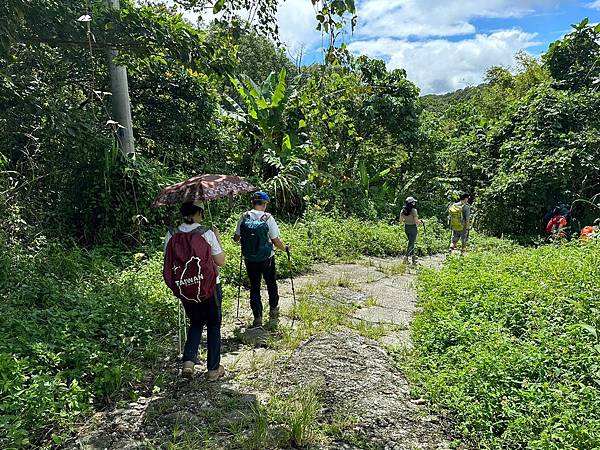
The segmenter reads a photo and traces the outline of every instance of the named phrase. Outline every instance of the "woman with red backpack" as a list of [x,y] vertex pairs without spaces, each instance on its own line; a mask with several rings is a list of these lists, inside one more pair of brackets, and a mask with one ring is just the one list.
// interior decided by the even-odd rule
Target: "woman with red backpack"
[[549,239],[558,240],[568,238],[567,233],[569,229],[568,221],[568,217],[570,213],[570,209],[565,206],[560,206],[555,208],[552,212],[552,217],[547,221],[545,229],[547,235]]
[[165,238],[165,256],[163,275],[166,283],[181,301],[187,316],[191,321],[183,352],[182,376],[188,378],[193,377],[202,332],[205,325],[207,329],[207,380],[215,381],[224,375],[225,369],[220,363],[221,329],[221,312],[222,292],[217,269],[225,264],[225,254],[222,249],[218,228],[210,229],[202,225],[204,210],[201,203],[189,202],[181,205],[180,210],[184,222],[178,227],[168,232]]

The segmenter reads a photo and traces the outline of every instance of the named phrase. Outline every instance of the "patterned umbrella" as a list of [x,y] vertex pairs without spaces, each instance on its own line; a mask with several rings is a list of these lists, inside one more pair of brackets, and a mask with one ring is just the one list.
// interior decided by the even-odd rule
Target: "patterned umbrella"
[[253,185],[241,177],[229,175],[219,175],[208,174],[194,177],[184,181],[167,187],[161,191],[151,206],[157,207],[196,201],[208,201],[235,195],[245,192],[249,192],[257,190]]

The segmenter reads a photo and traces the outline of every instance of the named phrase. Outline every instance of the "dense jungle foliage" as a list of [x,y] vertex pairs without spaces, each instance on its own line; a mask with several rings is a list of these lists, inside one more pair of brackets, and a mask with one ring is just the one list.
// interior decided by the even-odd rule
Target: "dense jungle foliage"
[[[13,24],[3,46],[0,87],[0,126],[3,203],[0,215],[14,237],[30,237],[43,228],[45,236],[88,244],[121,238],[130,243],[141,242],[150,230],[167,219],[164,210],[149,210],[148,205],[163,185],[191,174],[225,172],[245,175],[273,194],[275,211],[298,216],[309,207],[374,219],[396,217],[402,198],[416,194],[425,213],[442,215],[450,198],[461,190],[476,194],[479,227],[495,234],[538,234],[543,213],[560,201],[570,203],[579,198],[589,199],[599,190],[598,129],[599,27],[583,22],[562,40],[552,45],[540,62],[522,54],[516,74],[503,67],[490,68],[485,85],[448,96],[419,99],[419,91],[402,70],[388,71],[382,61],[352,56],[339,49],[335,64],[298,67],[266,37],[240,27],[234,34],[223,23],[194,28],[167,7],[131,4],[119,11],[104,9],[102,2],[92,3],[93,20],[77,22],[79,2],[52,3],[47,8],[29,6]],[[116,144],[114,124],[110,120],[110,86],[105,55],[108,44],[120,48],[120,61],[128,68],[137,150],[134,160],[124,160]],[[588,220],[594,212],[583,206],[574,215]]]
[[[2,447],[36,447],[51,441],[57,445],[95,402],[107,402],[117,393],[135,394],[134,386],[145,360],[157,357],[157,343],[173,326],[175,303],[160,283],[160,243],[166,227],[178,219],[174,208],[152,209],[148,207],[162,187],[200,173],[240,174],[271,193],[273,213],[295,225],[284,225],[284,233],[296,249],[296,270],[305,270],[314,261],[356,257],[360,254],[399,255],[405,243],[393,225],[406,195],[418,197],[420,214],[433,218],[420,252],[440,251],[444,246],[442,224],[448,203],[459,191],[474,193],[476,226],[484,233],[534,237],[542,232],[542,215],[558,202],[575,203],[573,215],[583,224],[599,214],[592,200],[600,191],[600,28],[583,21],[538,60],[522,54],[519,68],[490,67],[485,84],[444,96],[422,97],[403,69],[388,70],[383,61],[349,54],[343,47],[324,51],[324,64],[298,66],[274,40],[273,0],[255,1],[259,19],[252,27],[232,15],[244,2],[189,0],[176,2],[192,7],[210,5],[226,14],[217,23],[193,25],[167,6],[123,0],[121,10],[107,9],[104,1],[10,0],[0,5],[0,435]],[[119,63],[127,67],[136,145],[135,158],[124,157],[116,141],[117,126],[110,115],[111,91],[106,55],[109,48],[119,49]],[[317,12],[319,27],[334,40],[335,30],[356,20],[353,0],[346,0]],[[230,231],[233,219],[247,199],[217,202],[212,206],[214,220]],[[464,423],[467,434],[479,436],[479,429],[492,420],[489,411],[467,410]],[[462,390],[448,398],[424,377],[423,383],[443,405],[455,407],[471,394]],[[539,429],[523,428],[523,436],[482,437],[490,444],[524,442]],[[446,371],[446,354],[434,360],[421,362]],[[569,373],[564,388],[572,394],[578,375]],[[587,337],[584,326],[568,328],[569,336]],[[435,341],[426,341],[430,329],[420,324],[423,348]],[[223,275],[227,281],[235,269],[231,260]],[[591,358],[584,340],[577,353]],[[425,277],[427,292],[437,292]],[[574,259],[580,249],[570,248]],[[461,377],[449,369],[448,377]]]

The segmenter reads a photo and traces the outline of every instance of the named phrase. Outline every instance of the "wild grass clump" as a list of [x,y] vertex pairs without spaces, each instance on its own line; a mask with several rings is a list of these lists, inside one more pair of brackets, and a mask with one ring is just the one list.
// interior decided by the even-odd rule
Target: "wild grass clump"
[[[325,442],[328,433],[328,423],[322,414],[323,404],[319,396],[319,388],[318,383],[313,383],[299,386],[286,395],[280,394],[275,394],[264,404],[258,403],[252,406],[252,414],[247,416],[240,431],[236,433],[234,438],[238,447],[247,450],[256,450],[268,448],[313,448],[317,445]],[[336,430],[341,429],[344,423],[336,422]]]
[[420,274],[419,297],[423,311],[413,323],[415,354],[408,372],[427,397],[439,406],[451,411],[460,431],[484,448],[531,448],[535,449],[596,448],[600,446],[600,299],[600,242],[508,250],[503,254],[496,252],[478,252],[462,258],[451,258],[440,272],[425,271]]
[[1,269],[0,286],[0,377],[3,381],[0,387],[0,448],[37,446],[48,439],[59,445],[74,423],[89,412],[93,402],[110,398],[113,393],[128,386],[129,381],[138,378],[144,355],[152,357],[152,342],[168,333],[172,325],[176,303],[167,296],[161,277],[159,260],[134,263],[124,272],[110,260],[109,255],[77,249],[68,250],[58,245],[45,245],[30,253],[15,246],[1,245],[0,250]]

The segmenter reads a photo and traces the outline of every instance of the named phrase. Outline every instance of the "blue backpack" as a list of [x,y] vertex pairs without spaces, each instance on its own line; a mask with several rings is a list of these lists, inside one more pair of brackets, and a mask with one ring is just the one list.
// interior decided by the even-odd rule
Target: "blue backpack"
[[241,243],[242,254],[247,261],[256,262],[261,262],[269,259],[273,250],[273,245],[269,236],[269,227],[267,223],[271,216],[265,213],[260,219],[255,219],[247,212],[242,218],[240,229]]

